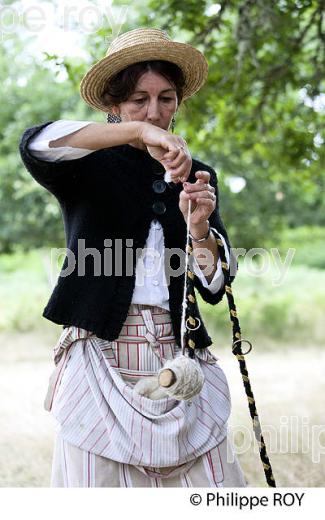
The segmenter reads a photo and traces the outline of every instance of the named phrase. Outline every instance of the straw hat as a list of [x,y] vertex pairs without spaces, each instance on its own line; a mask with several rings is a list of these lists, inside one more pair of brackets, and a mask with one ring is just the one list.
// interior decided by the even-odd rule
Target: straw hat
[[138,28],[122,34],[113,40],[107,51],[106,56],[92,66],[80,82],[80,96],[91,106],[107,113],[110,107],[107,103],[103,104],[102,94],[110,79],[123,69],[132,64],[149,60],[166,60],[179,66],[184,74],[185,83],[183,93],[183,99],[188,98],[198,91],[206,80],[208,73],[208,64],[203,54],[191,45],[170,40],[166,32],[160,29],[146,28]]

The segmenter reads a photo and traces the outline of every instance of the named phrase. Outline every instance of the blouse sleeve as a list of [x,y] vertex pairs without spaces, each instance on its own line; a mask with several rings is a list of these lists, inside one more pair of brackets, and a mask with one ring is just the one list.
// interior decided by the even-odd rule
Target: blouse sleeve
[[29,142],[28,147],[32,155],[36,158],[54,162],[65,160],[71,160],[83,157],[94,151],[89,149],[66,146],[62,147],[49,147],[49,142],[56,139],[66,136],[92,123],[91,121],[81,121],[59,120],[46,126],[34,137]]

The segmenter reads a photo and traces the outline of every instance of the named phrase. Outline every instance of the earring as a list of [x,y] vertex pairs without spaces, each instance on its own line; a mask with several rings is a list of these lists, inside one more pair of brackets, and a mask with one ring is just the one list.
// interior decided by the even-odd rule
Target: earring
[[120,116],[115,114],[107,113],[107,123],[120,123],[122,121]]
[[173,116],[171,122],[171,127],[172,133],[174,132],[176,121],[174,115]]

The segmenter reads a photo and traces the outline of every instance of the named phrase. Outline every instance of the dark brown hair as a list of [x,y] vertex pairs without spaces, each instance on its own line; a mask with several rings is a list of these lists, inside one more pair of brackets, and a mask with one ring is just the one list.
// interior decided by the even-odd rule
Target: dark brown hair
[[159,73],[163,76],[175,86],[179,106],[183,96],[183,89],[185,82],[182,70],[176,64],[162,60],[155,60],[150,61],[138,62],[127,67],[114,76],[109,82],[103,92],[102,97],[104,103],[110,105],[116,105],[127,100],[132,94],[140,77],[147,71],[151,71]]

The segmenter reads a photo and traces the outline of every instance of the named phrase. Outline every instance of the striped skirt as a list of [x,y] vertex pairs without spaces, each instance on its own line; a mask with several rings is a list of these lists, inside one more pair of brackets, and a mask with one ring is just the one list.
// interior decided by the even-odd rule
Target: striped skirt
[[204,373],[205,381],[201,392],[189,401],[178,401],[170,397],[152,400],[135,392],[133,388],[138,379],[156,374],[166,361],[180,355],[181,349],[175,342],[169,310],[158,307],[132,303],[118,339],[112,342],[98,338],[91,332],[73,325],[64,329],[54,350],[55,368],[50,378],[45,407],[56,420],[57,428],[52,466],[51,487],[245,487],[246,482],[227,433],[231,405],[227,380],[214,355],[207,349],[195,351],[196,359]]

